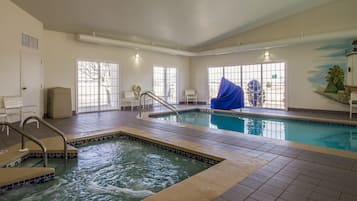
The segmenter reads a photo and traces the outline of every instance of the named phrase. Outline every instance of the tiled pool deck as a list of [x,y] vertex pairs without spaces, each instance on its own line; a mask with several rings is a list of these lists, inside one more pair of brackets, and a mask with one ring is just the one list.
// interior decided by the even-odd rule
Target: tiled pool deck
[[[320,149],[308,150],[304,147],[294,146],[283,143],[275,143],[264,138],[254,138],[238,135],[231,132],[199,128],[179,127],[168,124],[135,119],[136,112],[104,112],[77,115],[70,119],[48,120],[52,124],[68,134],[69,138],[74,139],[96,135],[100,133],[115,132],[119,131],[159,143],[164,143],[194,152],[223,159],[224,161],[186,180],[145,199],[146,200],[181,200],[217,200],[221,201],[258,200],[264,201],[274,200],[285,201],[289,200],[324,201],[334,200],[349,201],[357,201],[357,154],[352,153],[343,157],[329,151],[321,153]],[[346,118],[340,114],[318,114],[281,112],[277,111],[278,115],[305,116],[320,118],[349,121],[346,114]],[[19,142],[19,137],[12,133],[8,138],[4,133],[0,133],[1,137],[0,150]],[[50,136],[49,131],[43,128],[38,130],[31,126],[30,132],[39,137]],[[243,112],[258,112],[247,110]]]

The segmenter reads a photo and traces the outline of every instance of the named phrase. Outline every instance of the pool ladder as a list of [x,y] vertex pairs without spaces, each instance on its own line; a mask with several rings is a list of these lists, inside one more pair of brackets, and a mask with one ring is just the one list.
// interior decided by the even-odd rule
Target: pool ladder
[[40,146],[41,149],[43,154],[43,167],[47,167],[48,163],[47,158],[47,150],[45,146],[40,140],[33,136],[25,133],[17,128],[16,128],[11,124],[7,122],[0,122],[1,127],[2,125],[6,126],[17,133],[21,135],[22,142],[21,145],[21,150],[26,150],[25,147],[24,139],[25,137],[39,146]]
[[[48,123],[40,118],[36,116],[30,116],[23,121],[22,125],[23,131],[25,131],[25,127],[27,122],[31,120],[37,120],[40,124],[44,125],[51,130],[61,137],[63,141],[64,153],[64,159],[67,160],[68,158],[68,153],[67,142],[68,142],[66,137],[64,133],[52,125]],[[21,138],[22,143],[22,147],[24,147],[25,146],[24,137]]]
[[23,151],[26,150],[25,142],[25,138],[26,138],[38,145],[39,145],[42,151],[43,155],[43,167],[47,167],[48,164],[47,149],[43,143],[40,140],[33,136],[25,133],[25,127],[27,123],[31,120],[37,120],[40,124],[44,125],[48,128],[53,131],[62,138],[64,147],[64,159],[67,160],[68,158],[67,139],[64,133],[55,127],[40,118],[36,116],[31,116],[27,118],[22,122],[21,126],[23,130],[22,131],[15,127],[13,125],[8,122],[0,122],[0,126],[5,126],[13,130],[17,133],[21,135],[21,149],[19,149]]
[[[139,104],[139,114],[138,116],[140,119],[143,118],[142,114],[143,106],[145,106],[145,96],[147,96],[158,102],[165,107],[175,113],[179,121],[181,118],[181,117],[175,106],[174,106],[163,99],[156,95],[152,92],[150,91],[146,91],[140,95]],[[144,103],[142,106],[142,99]]]

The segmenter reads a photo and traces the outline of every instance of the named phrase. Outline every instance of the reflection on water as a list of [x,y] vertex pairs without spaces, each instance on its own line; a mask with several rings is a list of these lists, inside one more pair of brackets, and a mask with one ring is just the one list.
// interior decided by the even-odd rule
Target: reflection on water
[[248,135],[249,134],[255,135],[259,135],[263,134],[263,121],[258,120],[254,119],[248,119],[246,125]]
[[210,117],[210,124],[215,125],[218,129],[222,129],[229,130],[233,127],[231,126],[234,125],[234,131],[240,132],[244,133],[244,120],[238,118],[234,118],[227,116],[223,115],[211,114]]
[[[345,150],[357,151],[357,127],[351,126],[345,126],[333,124],[301,121],[284,119],[255,117],[244,115],[238,115],[215,113],[200,112],[196,111],[192,111],[190,112],[183,112],[181,115],[183,123],[212,128],[235,131],[244,134],[260,136],[276,139],[303,143],[320,146]],[[165,120],[176,121],[176,115],[164,115],[156,117]]]

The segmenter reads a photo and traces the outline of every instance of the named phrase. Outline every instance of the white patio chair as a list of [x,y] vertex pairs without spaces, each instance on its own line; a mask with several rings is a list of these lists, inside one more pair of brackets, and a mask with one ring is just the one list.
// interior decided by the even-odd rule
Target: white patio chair
[[193,89],[186,89],[185,91],[186,103],[187,105],[189,101],[191,101],[195,103],[196,104],[197,104],[198,98],[196,91]]
[[135,93],[132,91],[125,91],[124,93],[124,97],[121,101],[121,103],[125,106],[130,106],[131,108],[131,110],[132,112],[134,107],[139,105],[139,101],[140,100],[136,99]]
[[[11,121],[10,116],[18,115],[19,116],[20,126],[20,128],[22,124],[26,117],[31,116],[35,116],[36,114],[36,107],[38,106],[32,105],[25,105],[24,106],[22,97],[14,96],[12,97],[4,97],[3,100],[6,116],[6,121],[10,122]],[[39,127],[39,122],[35,120],[31,122],[36,122],[37,126],[38,129]]]

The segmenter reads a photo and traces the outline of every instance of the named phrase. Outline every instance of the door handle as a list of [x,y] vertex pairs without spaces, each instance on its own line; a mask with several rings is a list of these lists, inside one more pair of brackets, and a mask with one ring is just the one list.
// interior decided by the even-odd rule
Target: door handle
[[26,87],[22,87],[22,90],[26,90],[27,88]]

